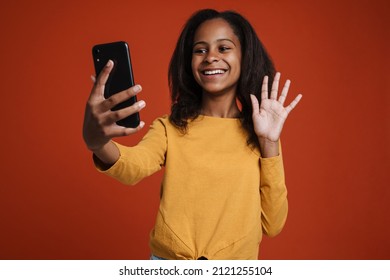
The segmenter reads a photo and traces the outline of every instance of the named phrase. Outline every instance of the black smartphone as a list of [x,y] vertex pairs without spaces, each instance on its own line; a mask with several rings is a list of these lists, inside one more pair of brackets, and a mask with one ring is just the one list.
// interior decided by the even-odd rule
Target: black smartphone
[[[104,97],[108,98],[113,95],[134,86],[134,80],[128,44],[123,41],[100,44],[93,46],[92,51],[96,76],[97,77],[109,60],[113,60],[114,65],[105,86]],[[140,117],[138,112],[116,122],[117,124],[121,126],[134,128],[138,126],[140,122]],[[136,96],[134,96],[112,108],[113,111],[121,109],[132,105],[137,101]]]

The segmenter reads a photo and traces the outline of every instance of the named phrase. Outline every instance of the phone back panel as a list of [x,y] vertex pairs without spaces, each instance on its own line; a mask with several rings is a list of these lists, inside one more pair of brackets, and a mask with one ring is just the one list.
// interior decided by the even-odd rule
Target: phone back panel
[[[114,62],[114,66],[106,83],[104,97],[108,98],[113,95],[134,86],[134,82],[129,49],[127,43],[121,41],[117,42],[95,45],[92,50],[96,75],[97,77],[110,59]],[[140,121],[139,114],[137,113],[116,122],[118,123],[116,124],[127,127],[137,127]],[[137,100],[135,96],[134,96],[111,109],[115,111],[133,105]]]

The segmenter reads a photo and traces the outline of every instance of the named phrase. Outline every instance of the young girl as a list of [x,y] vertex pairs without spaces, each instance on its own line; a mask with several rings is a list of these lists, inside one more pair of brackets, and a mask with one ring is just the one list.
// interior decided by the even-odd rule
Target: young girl
[[278,98],[280,73],[275,73],[273,64],[249,22],[237,13],[229,11],[201,10],[193,15],[186,24],[180,36],[169,67],[169,79],[172,98],[171,114],[154,121],[149,130],[139,144],[133,147],[126,147],[112,141],[112,137],[125,136],[138,132],[144,125],[143,121],[136,129],[117,126],[115,122],[144,108],[146,103],[141,100],[132,106],[115,112],[109,109],[140,92],[142,87],[137,85],[107,99],[103,97],[105,83],[113,66],[113,61],[109,62],[97,78],[86,107],[83,135],[87,146],[93,153],[95,164],[99,170],[127,184],[134,184],[165,166],[165,173],[161,188],[161,198],[155,226],[150,235],[150,246],[153,258],[172,259],[257,259],[259,246],[263,233],[272,237],[280,232],[284,225],[288,211],[287,196],[279,138],[287,116],[300,100],[300,94],[288,106],[284,106],[290,83],[286,82]]

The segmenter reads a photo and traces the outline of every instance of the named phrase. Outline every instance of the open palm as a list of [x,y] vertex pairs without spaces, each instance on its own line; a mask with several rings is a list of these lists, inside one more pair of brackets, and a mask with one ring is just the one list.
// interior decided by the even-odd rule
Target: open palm
[[274,142],[278,141],[285,121],[290,112],[291,112],[301,99],[302,95],[300,94],[286,107],[284,107],[284,103],[287,96],[290,84],[290,80],[287,80],[278,99],[277,97],[280,77],[280,73],[276,73],[273,83],[270,96],[268,98],[268,78],[266,75],[263,80],[260,106],[257,98],[253,95],[251,95],[253,114],[252,116],[255,132],[258,138],[262,138]]

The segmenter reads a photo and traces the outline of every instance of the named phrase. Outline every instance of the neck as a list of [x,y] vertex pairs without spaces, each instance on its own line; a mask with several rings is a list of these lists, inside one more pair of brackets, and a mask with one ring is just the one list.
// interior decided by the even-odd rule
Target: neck
[[202,104],[201,114],[208,116],[224,118],[238,118],[240,112],[238,107],[236,101],[235,95],[220,95],[220,96],[207,93],[203,93]]

